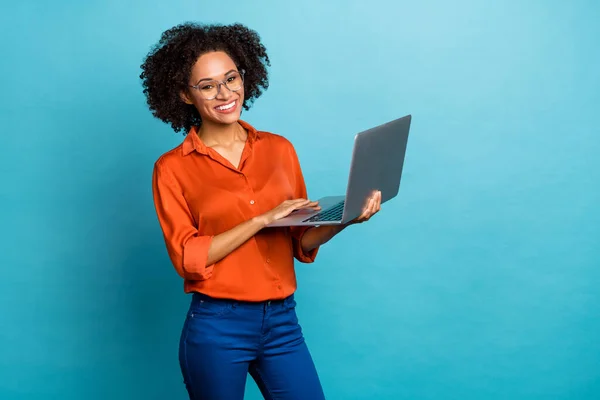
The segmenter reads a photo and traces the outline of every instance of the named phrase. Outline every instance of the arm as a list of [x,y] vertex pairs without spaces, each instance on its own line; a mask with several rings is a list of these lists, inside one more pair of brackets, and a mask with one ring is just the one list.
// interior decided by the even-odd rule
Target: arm
[[313,227],[307,230],[302,237],[301,244],[303,252],[308,253],[313,250],[326,243],[343,230],[348,226],[346,225],[337,225],[335,226],[325,226]]
[[214,264],[221,260],[238,248],[262,229],[270,222],[287,215],[296,209],[312,205],[308,200],[302,199],[288,200],[266,213],[248,220],[223,233],[212,236],[201,235],[195,226],[194,220],[180,187],[168,169],[156,163],[153,174],[153,191],[155,207],[166,245],[168,253],[173,264],[179,275],[186,279],[199,280],[206,280],[212,276]]
[[178,274],[184,278],[196,280],[204,280],[211,277],[213,270],[213,265],[238,248],[264,227],[264,218],[253,218],[238,225],[228,231],[215,236],[202,236],[195,227],[193,218],[181,189],[169,170],[157,163],[153,175],[153,191],[155,207],[166,245],[169,256]]
[[264,224],[257,218],[252,218],[221,234],[214,236],[214,237],[208,251],[207,265],[211,265],[219,261],[231,253],[252,237],[259,231],[264,228]]
[[286,216],[296,209],[310,206],[312,203],[304,199],[285,200],[282,204],[267,212],[240,224],[230,230],[218,235],[214,237],[209,248],[207,265],[210,265],[220,260],[232,252],[262,229],[266,227],[269,223]]
[[[306,263],[310,263],[314,262],[320,246],[326,243],[345,228],[345,226],[333,226],[305,227],[295,226],[290,228],[292,236],[292,245],[294,253],[294,257],[301,262]],[[290,142],[290,157],[293,167],[295,186],[295,197],[307,198],[307,191],[299,160],[296,151]]]
[[368,200],[361,215],[354,220],[343,225],[327,226],[313,227],[304,232],[304,234],[301,239],[301,247],[303,252],[308,253],[321,245],[326,243],[336,235],[349,226],[367,221],[380,210],[381,202],[381,191],[376,191]]

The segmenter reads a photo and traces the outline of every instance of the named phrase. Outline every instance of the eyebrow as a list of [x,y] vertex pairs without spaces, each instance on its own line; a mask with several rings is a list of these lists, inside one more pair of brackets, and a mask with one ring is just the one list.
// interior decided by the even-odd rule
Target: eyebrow
[[[201,82],[205,81],[209,81],[216,80],[213,78],[204,78],[197,81],[196,84],[197,85]],[[224,76],[226,76],[231,73],[234,72],[238,72],[234,69],[232,69],[225,73]]]

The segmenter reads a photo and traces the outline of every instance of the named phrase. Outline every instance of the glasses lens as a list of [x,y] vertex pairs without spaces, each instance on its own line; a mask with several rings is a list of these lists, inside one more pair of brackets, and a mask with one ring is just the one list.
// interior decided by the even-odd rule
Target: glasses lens
[[198,88],[203,97],[207,99],[212,99],[216,97],[218,93],[218,82],[214,81],[208,81],[201,83]]
[[240,74],[236,72],[227,76],[226,81],[225,81],[227,86],[229,90],[234,91],[240,90],[243,85],[243,80]]

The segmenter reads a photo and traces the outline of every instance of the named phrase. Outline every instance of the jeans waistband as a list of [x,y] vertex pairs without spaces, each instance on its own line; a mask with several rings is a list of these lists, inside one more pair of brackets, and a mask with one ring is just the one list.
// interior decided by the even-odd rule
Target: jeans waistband
[[231,304],[237,306],[242,306],[262,308],[262,307],[267,306],[288,305],[294,301],[294,293],[286,298],[282,299],[269,300],[261,301],[245,301],[232,299],[216,298],[207,295],[203,293],[197,292],[192,293],[192,305],[204,302],[208,302],[216,304]]

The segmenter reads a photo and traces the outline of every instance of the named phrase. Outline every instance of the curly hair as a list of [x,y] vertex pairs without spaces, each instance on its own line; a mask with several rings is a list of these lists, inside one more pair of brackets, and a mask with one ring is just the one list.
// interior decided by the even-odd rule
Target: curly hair
[[200,126],[202,122],[200,115],[194,105],[189,105],[182,101],[179,93],[186,90],[193,66],[202,54],[212,51],[222,51],[228,54],[239,69],[245,70],[244,81],[245,100],[242,107],[247,111],[256,99],[268,88],[268,73],[267,68],[271,64],[265,48],[256,32],[241,24],[225,25],[204,25],[190,22],[178,25],[162,33],[160,40],[146,56],[141,66],[142,72],[140,76],[144,93],[150,110],[155,117],[171,125],[175,132],[182,132],[185,136],[192,126]]

